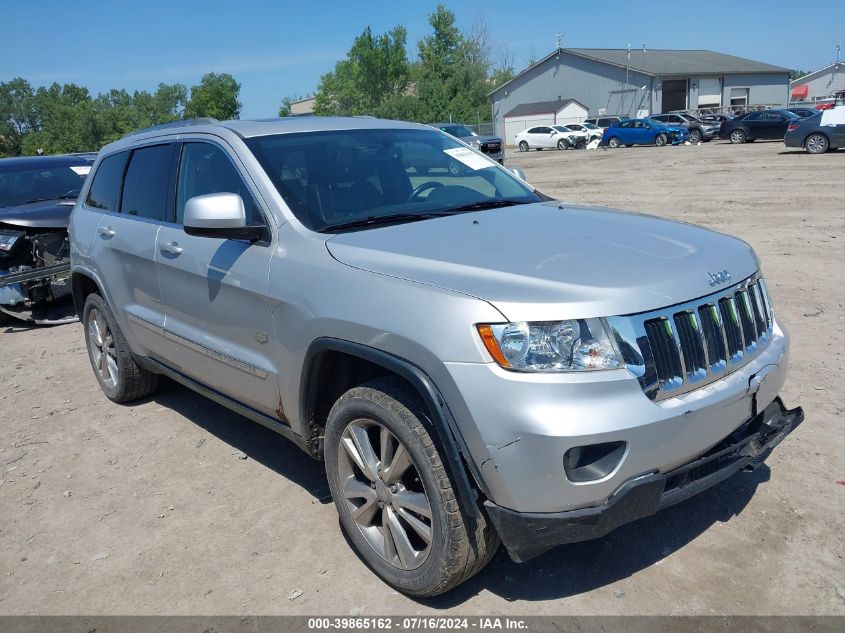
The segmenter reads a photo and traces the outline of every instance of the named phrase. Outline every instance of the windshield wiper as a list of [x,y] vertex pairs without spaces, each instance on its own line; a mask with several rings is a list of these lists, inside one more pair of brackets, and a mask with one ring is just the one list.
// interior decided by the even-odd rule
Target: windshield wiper
[[449,208],[445,213],[452,214],[473,211],[490,209],[516,205],[529,204],[530,202],[526,201],[522,201],[502,199],[489,199]]
[[409,222],[451,215],[451,212],[445,212],[406,213],[376,216],[370,216],[353,220],[346,222],[331,224],[317,230],[321,233],[332,233],[348,229],[388,224]]
[[79,196],[79,191],[72,191],[53,197],[42,198],[29,200],[25,201],[24,204],[28,204],[47,201],[66,199],[75,199]]

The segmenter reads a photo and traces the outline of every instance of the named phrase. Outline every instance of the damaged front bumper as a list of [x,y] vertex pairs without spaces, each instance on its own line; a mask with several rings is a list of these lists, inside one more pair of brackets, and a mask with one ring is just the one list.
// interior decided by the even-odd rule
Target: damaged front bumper
[[786,409],[779,397],[704,454],[665,473],[656,472],[646,473],[628,480],[601,505],[555,513],[522,513],[501,507],[489,501],[485,502],[486,510],[510,556],[516,562],[526,561],[558,545],[599,538],[627,523],[652,515],[661,510],[693,496],[719,483],[740,470],[750,471],[760,465],[783,439],[804,420],[803,408]]

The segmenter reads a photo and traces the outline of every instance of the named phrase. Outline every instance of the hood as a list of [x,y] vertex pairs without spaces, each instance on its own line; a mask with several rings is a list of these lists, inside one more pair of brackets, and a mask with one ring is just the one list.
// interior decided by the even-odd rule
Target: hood
[[45,201],[5,208],[0,208],[0,224],[6,224],[26,228],[67,228],[70,214],[76,201],[68,199],[68,200],[57,200]]
[[502,139],[500,137],[492,135],[475,135],[477,136],[465,137],[461,138],[461,140],[468,143],[471,141],[476,141],[482,143],[488,143],[495,142],[502,143]]
[[708,285],[708,273],[728,271],[734,284],[751,275],[759,268],[756,257],[749,245],[735,238],[688,224],[623,211],[553,202],[514,206],[337,235],[329,239],[326,246],[334,258],[353,267],[443,288],[487,300],[511,321],[601,317],[649,311],[713,293],[720,288]]

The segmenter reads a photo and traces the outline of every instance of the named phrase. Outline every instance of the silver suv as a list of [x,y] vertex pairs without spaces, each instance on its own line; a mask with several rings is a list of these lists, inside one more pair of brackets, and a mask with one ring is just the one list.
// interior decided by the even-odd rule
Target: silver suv
[[804,418],[800,408],[787,410],[778,398],[787,370],[788,336],[774,314],[757,258],[747,243],[713,231],[644,215],[553,201],[484,155],[432,127],[367,118],[298,118],[293,120],[209,122],[140,132],[103,148],[71,216],[72,286],[95,375],[109,399],[119,403],[151,395],[163,374],[287,437],[324,464],[340,520],[359,556],[391,586],[414,596],[433,596],[448,590],[484,567],[502,542],[515,562],[526,560],[556,545],[591,539],[692,496],[738,471],[752,469]]

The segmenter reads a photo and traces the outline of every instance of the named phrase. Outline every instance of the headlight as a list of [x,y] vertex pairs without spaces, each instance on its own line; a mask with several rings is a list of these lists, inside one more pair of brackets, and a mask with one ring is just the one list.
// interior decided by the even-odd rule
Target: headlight
[[478,324],[477,329],[487,350],[501,367],[515,371],[534,372],[562,372],[618,368],[621,364],[601,319],[580,319],[551,322],[525,322],[498,324]]

